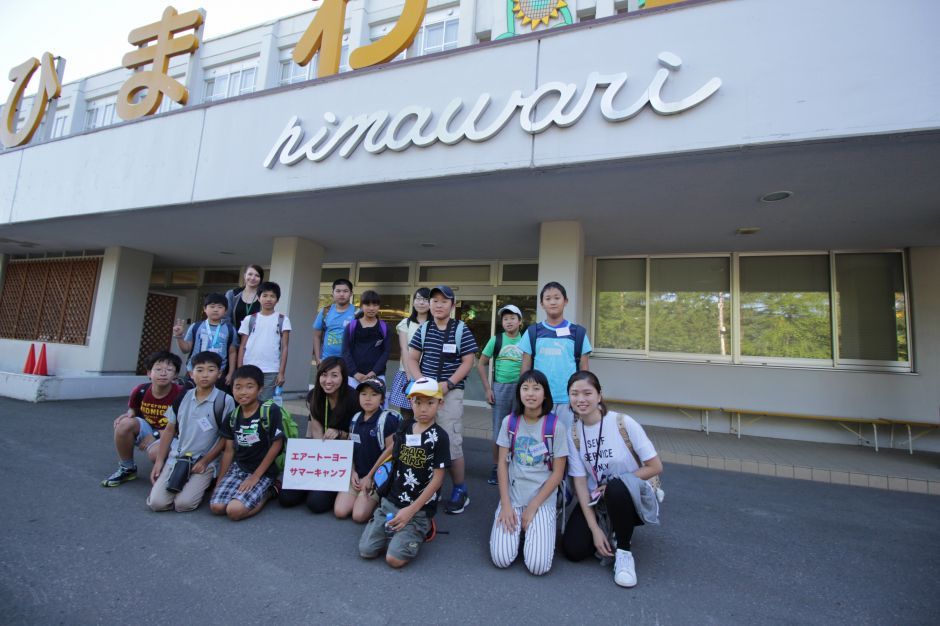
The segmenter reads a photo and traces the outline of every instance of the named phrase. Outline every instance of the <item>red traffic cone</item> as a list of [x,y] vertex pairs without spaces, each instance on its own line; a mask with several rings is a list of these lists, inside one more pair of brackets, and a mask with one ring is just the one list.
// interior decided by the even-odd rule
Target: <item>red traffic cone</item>
[[36,359],[35,348],[34,344],[31,344],[25,364],[23,370],[23,374],[32,374],[35,368]]
[[46,345],[42,344],[38,359],[35,368],[33,372],[34,375],[48,376],[47,364],[46,351]]

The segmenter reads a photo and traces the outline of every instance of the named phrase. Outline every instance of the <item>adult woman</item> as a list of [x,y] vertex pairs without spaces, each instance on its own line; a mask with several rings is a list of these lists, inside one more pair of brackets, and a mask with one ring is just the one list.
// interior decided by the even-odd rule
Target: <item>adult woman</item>
[[228,305],[228,314],[236,329],[240,328],[241,323],[244,318],[252,314],[260,311],[258,288],[264,277],[264,269],[259,265],[252,264],[247,267],[244,276],[244,287],[227,290],[225,295]]
[[393,380],[392,384],[388,389],[390,406],[398,410],[405,417],[413,416],[410,403],[405,392],[405,388],[409,380],[413,380],[420,377],[417,372],[409,373],[406,370],[408,359],[406,358],[409,350],[408,346],[418,328],[429,319],[430,299],[430,288],[418,288],[414,294],[411,315],[401,320],[396,329],[399,339],[401,359],[401,365]]
[[569,434],[569,474],[573,480],[579,504],[568,522],[562,541],[563,551],[570,560],[579,561],[596,554],[605,559],[615,557],[614,571],[616,584],[625,587],[634,587],[637,581],[631,543],[634,527],[644,524],[643,515],[654,520],[658,514],[658,507],[651,487],[647,482],[662,472],[662,465],[652,444],[641,426],[629,416],[608,411],[602,400],[600,383],[596,375],[588,371],[578,371],[567,381],[570,404],[576,419]]
[[[309,410],[306,438],[337,439],[349,439],[348,430],[352,416],[360,410],[357,394],[347,384],[347,372],[342,358],[333,356],[323,359],[317,369],[315,387],[307,393],[307,402]],[[285,507],[295,506],[305,501],[309,509],[315,513],[324,513],[333,509],[336,492],[289,490],[282,490],[278,498],[281,505]]]

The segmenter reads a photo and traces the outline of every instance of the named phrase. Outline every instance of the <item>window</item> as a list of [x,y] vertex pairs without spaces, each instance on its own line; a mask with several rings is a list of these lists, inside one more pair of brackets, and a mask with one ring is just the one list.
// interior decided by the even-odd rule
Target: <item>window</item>
[[253,92],[255,88],[255,82],[257,69],[254,65],[236,64],[213,69],[207,72],[207,78],[205,82],[205,101],[213,101]]
[[491,265],[462,265],[440,266],[421,266],[419,272],[419,282],[423,284],[458,284],[463,283],[490,284]]
[[89,327],[100,266],[100,257],[72,259],[11,261],[6,269],[0,299],[11,305],[0,308],[0,337],[23,340],[83,345],[87,342]]
[[745,256],[740,259],[740,303],[741,355],[802,359],[832,359],[832,328],[829,295],[829,256],[820,255],[765,256]]
[[87,108],[84,130],[89,130],[99,128],[113,124],[115,121],[115,110],[116,96],[108,99],[101,99],[89,102]]
[[55,116],[51,137],[54,138],[60,137],[65,135],[66,125],[68,120],[68,116],[69,115],[65,114]]
[[358,274],[358,282],[371,284],[380,283],[397,283],[401,284],[409,282],[410,266],[360,266]]
[[501,269],[501,283],[537,283],[538,279],[538,263],[504,263]]
[[595,269],[594,342],[596,349],[654,356],[661,354],[703,355],[731,362],[827,366],[910,368],[906,283],[902,252],[750,254],[702,257],[634,258],[597,259]]
[[453,49],[457,47],[458,35],[459,18],[453,18],[432,24],[428,24],[424,26],[418,36],[421,43],[418,48],[422,55]]
[[310,79],[315,73],[316,64],[318,60],[318,56],[316,53],[306,66],[301,66],[294,62],[288,50],[287,53],[281,61],[280,68],[279,86],[283,86],[303,82]]
[[342,267],[321,267],[321,273],[320,282],[331,285],[336,279],[344,279],[349,280],[350,274],[350,267],[346,266]]
[[349,64],[349,54],[350,50],[348,44],[344,43],[341,49],[341,53],[339,65],[339,72],[341,73],[350,71],[352,69]]

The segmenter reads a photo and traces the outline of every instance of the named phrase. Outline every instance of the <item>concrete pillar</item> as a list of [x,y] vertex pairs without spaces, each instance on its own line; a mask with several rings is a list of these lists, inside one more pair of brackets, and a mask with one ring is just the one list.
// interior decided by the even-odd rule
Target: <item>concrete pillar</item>
[[93,318],[89,344],[92,354],[89,365],[99,362],[97,371],[111,373],[134,373],[140,344],[153,259],[152,254],[113,245],[105,250],[93,312]]
[[87,112],[87,101],[85,96],[86,80],[84,77],[76,85],[72,94],[69,106],[70,117],[66,124],[64,135],[72,135],[83,131]]
[[204,74],[202,62],[204,43],[204,39],[203,35],[207,13],[204,9],[198,9],[203,17],[203,23],[194,33],[200,43],[199,48],[188,56],[185,85],[188,91],[188,96],[187,105],[193,105],[204,102],[205,97]]
[[459,9],[458,47],[468,46],[476,43],[476,0],[460,0]]
[[365,7],[365,2],[362,0],[351,0],[347,5],[347,22],[349,27],[348,40],[349,49],[350,53],[357,48],[367,45],[371,42],[369,23],[369,15]]
[[258,74],[256,79],[257,89],[262,90],[273,88],[278,86],[280,79],[280,65],[279,50],[277,44],[277,39],[274,33],[275,26],[274,22],[266,25],[261,29],[261,49],[259,57]]
[[615,4],[614,0],[597,0],[596,5],[595,18],[599,19],[612,16],[616,14]]
[[286,374],[285,391],[306,391],[309,377],[312,348],[312,324],[318,304],[321,267],[324,250],[319,244],[299,237],[277,237],[274,242],[268,280],[278,283],[281,289],[281,298],[276,309],[289,317],[292,326]]
[[[540,225],[538,284],[540,290],[548,282],[559,282],[565,287],[569,301],[566,310],[566,318],[584,325],[584,316],[581,304],[583,287],[584,239],[582,224],[577,221],[558,221],[556,222],[545,222]],[[542,321],[545,317],[544,311],[538,308],[538,320]]]

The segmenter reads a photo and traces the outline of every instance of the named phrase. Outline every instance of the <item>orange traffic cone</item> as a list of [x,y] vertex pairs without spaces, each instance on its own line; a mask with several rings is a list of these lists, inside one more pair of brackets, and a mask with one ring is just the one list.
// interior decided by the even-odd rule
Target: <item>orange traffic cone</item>
[[23,373],[28,374],[32,374],[35,368],[36,359],[35,348],[34,344],[31,344],[25,364],[23,369]]
[[33,372],[34,375],[48,376],[47,364],[46,351],[46,345],[42,344],[38,359],[35,368]]

